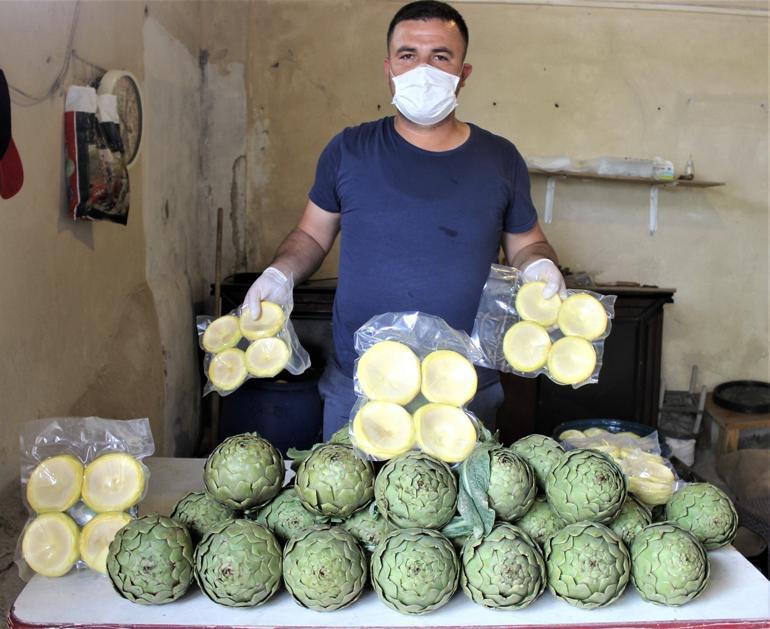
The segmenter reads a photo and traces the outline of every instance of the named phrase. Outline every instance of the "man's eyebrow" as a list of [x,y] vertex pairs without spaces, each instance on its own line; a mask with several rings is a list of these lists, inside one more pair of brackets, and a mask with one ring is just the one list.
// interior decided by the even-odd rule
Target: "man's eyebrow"
[[[454,52],[450,48],[444,47],[438,47],[431,50],[432,53],[445,53],[450,56],[454,56]],[[417,52],[417,48],[412,46],[402,45],[396,51],[396,55],[404,52]]]

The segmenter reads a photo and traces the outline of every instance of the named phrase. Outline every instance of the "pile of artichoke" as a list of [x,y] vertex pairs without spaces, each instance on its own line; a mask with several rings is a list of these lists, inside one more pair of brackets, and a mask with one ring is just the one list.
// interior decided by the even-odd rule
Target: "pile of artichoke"
[[582,609],[603,608],[618,599],[630,582],[643,600],[662,605],[681,605],[702,594],[709,581],[708,551],[729,544],[734,538],[738,518],[728,496],[705,482],[686,485],[665,505],[665,522],[654,522],[650,507],[628,493],[628,480],[617,463],[604,452],[590,449],[563,450],[555,440],[534,434],[507,448],[492,440],[480,443],[469,458],[454,468],[422,452],[410,451],[375,466],[339,437],[303,453],[292,485],[284,487],[283,461],[274,446],[252,432],[228,438],[210,454],[204,468],[205,492],[189,494],[179,501],[170,518],[154,515],[138,519],[120,530],[111,544],[107,562],[109,576],[120,595],[138,603],[166,603],[181,597],[193,581],[214,603],[246,608],[266,603],[283,586],[298,604],[317,611],[333,611],[354,604],[369,585],[385,605],[404,614],[425,614],[444,606],[458,589],[482,607],[513,611],[531,605],[547,590],[558,599]]

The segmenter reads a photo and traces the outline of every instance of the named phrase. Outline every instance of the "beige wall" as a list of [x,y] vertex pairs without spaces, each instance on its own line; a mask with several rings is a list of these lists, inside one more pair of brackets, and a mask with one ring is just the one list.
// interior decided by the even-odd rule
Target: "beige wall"
[[[648,235],[649,188],[616,183],[558,183],[553,223],[544,227],[566,266],[591,273],[597,281],[622,280],[677,288],[676,303],[666,307],[663,376],[670,388],[687,388],[691,364],[699,365],[702,382],[709,385],[737,378],[768,379],[768,29],[767,19],[686,12],[458,3],[472,31],[469,58],[475,69],[460,99],[459,116],[511,139],[524,155],[564,155],[579,159],[604,155],[670,158],[680,170],[692,154],[697,177],[727,182],[725,187],[703,190],[660,191],[659,231]],[[320,149],[342,127],[393,113],[382,69],[385,29],[399,2],[253,2],[249,36],[250,115],[248,141],[258,145],[269,131],[267,151],[251,150],[249,168],[251,203],[258,221],[250,233],[252,267],[263,267],[302,211]],[[545,181],[534,177],[532,186],[535,203],[542,211]],[[319,276],[336,275],[336,253],[324,264]]]
[[[197,436],[199,390],[192,327],[194,305],[207,300],[197,229],[200,133],[198,49],[200,28],[199,5],[195,2],[173,3],[115,2],[81,2],[73,43],[78,58],[73,57],[60,89],[37,105],[21,106],[27,100],[13,96],[13,134],[23,161],[26,181],[18,196],[0,202],[0,299],[2,322],[0,326],[2,420],[0,430],[0,554],[10,562],[23,513],[19,489],[18,433],[23,421],[46,416],[91,415],[120,418],[150,417],[158,453],[191,453]],[[72,84],[86,84],[102,74],[79,57],[103,68],[127,68],[139,78],[144,90],[146,132],[140,158],[130,169],[131,207],[127,226],[96,222],[73,222],[66,214],[63,156],[63,119],[65,88]],[[75,2],[0,2],[0,64],[11,84],[35,96],[45,91],[62,68]],[[16,579],[12,568],[0,574],[0,586]],[[0,607],[7,609],[6,588],[1,586]]]

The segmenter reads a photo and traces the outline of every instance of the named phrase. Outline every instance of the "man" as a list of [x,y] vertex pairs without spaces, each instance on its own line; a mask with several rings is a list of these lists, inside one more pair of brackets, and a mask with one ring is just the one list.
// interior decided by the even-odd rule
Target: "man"
[[[345,129],[328,143],[319,160],[315,179],[302,219],[278,249],[274,260],[248,291],[245,303],[256,317],[260,300],[286,301],[291,284],[288,278],[299,284],[315,272],[341,232],[339,276],[333,311],[334,355],[318,386],[324,401],[324,440],[348,421],[353,402],[354,331],[374,315],[386,312],[420,311],[442,317],[451,327],[471,331],[487,274],[502,244],[507,263],[523,270],[525,279],[546,281],[545,297],[565,290],[555,254],[538,225],[526,165],[511,142],[455,117],[456,97],[471,74],[472,66],[465,62],[469,34],[461,14],[443,2],[424,0],[404,5],[392,19],[387,36],[388,55],[383,66],[396,109],[395,116]],[[479,368],[479,389],[470,407],[490,427],[503,397],[498,372]]]

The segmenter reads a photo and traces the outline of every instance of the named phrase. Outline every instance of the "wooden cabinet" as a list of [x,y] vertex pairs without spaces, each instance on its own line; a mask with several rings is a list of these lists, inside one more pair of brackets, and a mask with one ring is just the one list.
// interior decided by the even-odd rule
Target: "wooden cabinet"
[[[503,440],[507,442],[534,432],[550,435],[554,427],[564,421],[589,418],[606,418],[630,420],[650,425],[656,425],[660,377],[664,304],[672,303],[675,289],[616,286],[579,287],[600,293],[618,295],[611,333],[605,342],[603,361],[598,383],[575,389],[569,386],[557,385],[544,376],[532,379],[502,373],[505,400],[497,415],[497,421]],[[292,320],[298,335],[311,356],[313,364],[320,368],[332,352],[331,331],[332,306],[336,284],[335,280],[308,281],[295,288]],[[222,288],[222,312],[228,312],[241,304],[249,287],[256,277],[254,273],[241,273],[225,278]]]
[[664,305],[673,302],[674,289],[643,287],[593,286],[583,288],[604,294],[618,295],[610,337],[606,338],[599,382],[578,388],[556,384],[544,376],[525,378],[509,374],[501,374],[506,399],[498,414],[497,419],[503,440],[509,442],[532,432],[550,435],[554,427],[563,422],[576,419],[603,418],[630,420],[649,425],[656,425],[658,400],[660,385],[661,353]]

